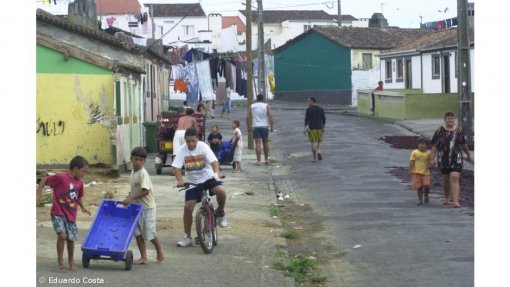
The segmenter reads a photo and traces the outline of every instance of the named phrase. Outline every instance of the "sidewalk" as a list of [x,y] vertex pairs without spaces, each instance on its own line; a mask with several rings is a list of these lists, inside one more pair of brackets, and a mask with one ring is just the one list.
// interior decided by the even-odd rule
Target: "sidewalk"
[[[255,166],[255,152],[247,149],[247,135],[243,134],[244,144],[242,173],[232,173],[232,166],[222,165],[222,171],[226,176],[224,183],[227,193],[226,213],[228,221],[228,228],[218,228],[218,244],[210,255],[205,255],[199,245],[185,248],[177,247],[176,243],[180,240],[183,234],[182,216],[184,200],[184,193],[175,188],[175,178],[169,175],[170,167],[163,167],[163,175],[155,175],[154,164],[154,154],[149,155],[145,165],[150,174],[154,186],[157,209],[157,220],[158,236],[165,253],[165,261],[160,264],[156,263],[156,253],[152,244],[147,241],[148,265],[133,265],[132,271],[123,271],[123,262],[92,260],[88,269],[81,267],[81,245],[93,218],[79,212],[77,222],[80,234],[75,245],[75,260],[80,269],[75,272],[58,270],[55,246],[56,237],[50,219],[50,207],[37,207],[37,272],[38,286],[49,286],[48,278],[101,278],[106,286],[120,287],[135,286],[224,286],[266,287],[295,285],[292,278],[284,276],[282,272],[271,267],[274,262],[281,260],[279,253],[285,252],[286,240],[280,236],[283,229],[280,219],[270,217],[269,206],[277,201],[271,180],[269,168],[265,166]],[[119,200],[125,198],[129,189],[129,173],[124,173],[120,177],[85,188],[85,202],[91,209],[92,215],[95,214],[103,192],[116,190],[115,199]],[[207,135],[212,124],[218,124],[224,140],[228,140],[232,134],[231,119],[207,119]],[[244,125],[244,109],[238,109],[232,114]],[[133,251],[135,262],[140,256],[134,238],[129,248]],[[92,170],[84,181],[88,183],[95,179]],[[191,236],[196,234],[194,221]],[[211,202],[217,206],[214,196]],[[67,261],[67,251],[64,257]]]

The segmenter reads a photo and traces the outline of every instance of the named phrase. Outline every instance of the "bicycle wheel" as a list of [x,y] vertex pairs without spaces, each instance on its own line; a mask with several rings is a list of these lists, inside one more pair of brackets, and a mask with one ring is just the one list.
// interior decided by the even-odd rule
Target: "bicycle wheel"
[[[197,236],[202,249],[207,255],[212,252],[214,247],[213,238],[213,232],[211,228],[209,223],[211,214],[210,210],[206,209],[202,207],[196,212],[195,218],[196,222],[196,226]],[[214,217],[214,215],[211,216]]]
[[214,209],[211,205],[209,208],[210,208],[212,215],[212,231],[213,241],[213,245],[216,246],[218,242],[217,229],[217,219],[215,211],[214,213]]

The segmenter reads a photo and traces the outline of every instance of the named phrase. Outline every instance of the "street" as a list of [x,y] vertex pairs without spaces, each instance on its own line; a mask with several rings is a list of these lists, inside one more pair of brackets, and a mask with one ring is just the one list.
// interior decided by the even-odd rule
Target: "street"
[[[388,172],[388,167],[408,167],[410,150],[395,149],[378,139],[383,136],[412,134],[402,128],[360,117],[354,117],[328,113],[322,154],[324,161],[313,164],[309,144],[303,130],[305,105],[302,110],[288,110],[279,105],[273,108],[277,132],[271,138],[273,157],[280,162],[272,169],[276,188],[288,192],[298,205],[305,203],[310,204],[317,218],[305,218],[309,225],[322,224],[321,230],[313,235],[315,239],[307,249],[298,249],[300,253],[320,254],[322,248],[327,259],[323,264],[324,272],[328,277],[327,286],[474,286],[474,210],[470,207],[455,209],[441,205],[441,190],[431,190],[431,203],[427,206],[416,206],[416,194]],[[330,245],[335,246],[333,252]]]

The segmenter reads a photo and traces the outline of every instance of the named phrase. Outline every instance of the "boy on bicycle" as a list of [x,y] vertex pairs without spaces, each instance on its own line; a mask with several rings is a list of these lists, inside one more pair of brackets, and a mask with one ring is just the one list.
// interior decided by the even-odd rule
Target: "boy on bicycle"
[[180,171],[183,165],[186,172],[186,181],[193,184],[202,186],[191,188],[186,191],[183,217],[184,231],[185,233],[182,240],[177,243],[178,246],[183,247],[192,246],[191,234],[192,218],[193,211],[196,203],[201,201],[202,188],[208,190],[211,195],[216,195],[217,199],[218,207],[216,211],[218,225],[224,229],[227,225],[227,221],[225,215],[224,209],[226,201],[226,191],[220,180],[218,160],[209,146],[205,143],[198,140],[198,133],[196,129],[192,128],[188,128],[185,132],[185,140],[186,144],[182,146],[176,151],[176,155],[172,164],[174,174],[176,178],[178,187],[182,187],[186,184]]

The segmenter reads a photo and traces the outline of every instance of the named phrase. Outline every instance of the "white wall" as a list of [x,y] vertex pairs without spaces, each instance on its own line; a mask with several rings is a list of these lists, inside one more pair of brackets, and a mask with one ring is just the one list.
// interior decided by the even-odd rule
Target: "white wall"
[[[264,29],[266,41],[270,36],[271,38],[272,49],[279,47],[283,45],[288,41],[300,35],[305,32],[304,28],[306,24],[311,27],[318,25],[336,25],[336,23],[332,21],[323,21],[283,21],[278,29],[275,25],[265,25]],[[268,26],[268,28],[265,27]]]
[[380,73],[379,66],[377,66],[370,70],[353,70],[351,78],[352,84],[352,105],[357,107],[357,90],[368,89],[375,89],[380,78]]
[[[149,16],[147,22],[143,25],[136,19],[134,15],[126,14],[121,15],[117,14],[112,14],[110,15],[98,15],[98,20],[101,21],[103,30],[107,27],[106,19],[111,17],[115,17],[115,21],[114,21],[112,26],[134,34],[146,38],[152,38],[151,22],[151,18]],[[139,27],[129,27],[129,22],[137,22]],[[146,12],[142,8],[142,13]]]
[[[208,30],[208,21],[207,17],[186,17],[183,21],[178,24],[173,30],[166,34],[163,38],[163,44],[167,45],[170,43],[178,41],[178,39],[185,41],[199,37],[199,30]],[[154,20],[156,28],[155,36],[158,40],[162,36],[160,27],[163,27],[163,34],[170,30],[182,17],[158,17]],[[186,35],[184,31],[184,26],[193,26],[193,31],[190,35]]]
[[426,93],[440,93],[442,92],[441,79],[432,79],[432,55],[431,53],[427,53],[422,55],[423,63],[422,69],[423,73],[423,92]]
[[[410,58],[407,56],[403,57],[399,55],[398,57],[389,59],[390,58],[381,59],[380,62],[381,75],[381,79],[384,83],[384,89],[405,89],[405,83],[406,69],[405,60]],[[421,89],[421,62],[420,55],[411,56],[411,89]],[[397,71],[397,59],[404,59],[403,68],[403,72],[404,80],[398,82],[396,81]],[[392,82],[386,83],[386,61],[391,59],[392,65]]]
[[[412,56],[411,61],[411,66],[412,88],[415,89],[421,89],[421,79],[422,75],[421,62],[421,56],[419,55],[415,55],[417,56]],[[404,76],[405,74],[405,65],[404,67]],[[404,83],[404,88],[405,86],[405,81]]]

